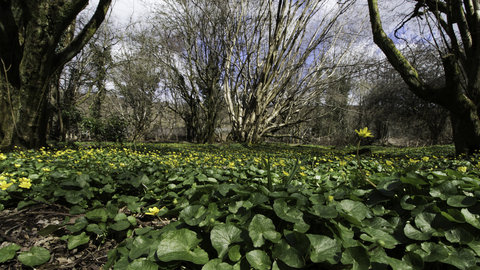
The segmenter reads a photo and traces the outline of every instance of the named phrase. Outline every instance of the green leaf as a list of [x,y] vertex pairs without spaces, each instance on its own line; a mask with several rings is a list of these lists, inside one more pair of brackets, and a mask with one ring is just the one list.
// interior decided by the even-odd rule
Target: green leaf
[[151,245],[153,241],[153,240],[148,238],[143,235],[136,237],[135,238],[132,244],[132,248],[130,250],[129,255],[129,259],[134,260],[138,258],[143,255],[148,255],[150,251]]
[[430,226],[433,224],[437,214],[424,212],[422,213],[421,213],[415,217],[415,225],[419,228],[421,232],[426,233],[434,233],[436,230]]
[[50,225],[52,224],[48,225],[44,228],[39,231],[38,232],[39,235],[43,236],[43,237],[48,235],[56,231],[60,228],[64,226],[65,225]]
[[90,240],[89,236],[87,236],[85,232],[83,232],[79,235],[73,235],[69,237],[68,241],[67,246],[69,250],[73,249],[81,245],[88,243]]
[[402,257],[402,261],[406,263],[409,266],[411,266],[411,269],[416,270],[423,270],[424,268],[424,262],[422,258],[422,257],[417,254],[413,253],[407,253]]
[[17,251],[21,249],[21,247],[15,244],[10,244],[12,245],[6,246],[0,249],[0,263],[2,263],[6,261],[14,258],[16,254],[16,250]]
[[230,248],[229,248],[228,252],[228,256],[231,261],[236,262],[240,260],[242,256],[240,252],[240,247],[239,245],[235,245]]
[[171,231],[166,232],[163,236],[163,238],[159,244],[157,251],[157,255],[160,260],[166,262],[177,260],[189,261],[195,264],[205,264],[209,261],[208,254],[204,250],[197,246],[202,240],[197,238],[197,234],[194,232],[185,228],[179,230]]
[[445,246],[447,247],[449,256],[440,261],[444,263],[450,264],[462,270],[464,269],[468,269],[471,267],[475,266],[478,260],[475,256],[475,254],[472,250],[465,248],[456,248],[448,246]]
[[478,216],[478,215],[470,213],[467,208],[463,208],[461,211],[461,212],[465,218],[466,222],[478,229],[480,229],[480,220]]
[[301,253],[296,249],[290,246],[286,241],[282,239],[274,246],[272,255],[273,259],[277,259],[282,261],[286,264],[291,267],[297,268],[301,268],[305,266],[305,262]]
[[191,226],[195,226],[200,224],[205,218],[206,216],[206,212],[207,212],[204,206],[200,205],[189,205],[184,209],[180,212],[179,219],[180,220],[182,220],[186,223]]
[[40,247],[32,247],[29,251],[21,252],[18,256],[18,260],[23,264],[29,266],[35,266],[43,264],[47,262],[50,258],[50,253],[46,248]]
[[227,263],[222,262],[222,260],[217,258],[211,260],[206,264],[202,267],[202,270],[235,270],[235,268]]
[[409,198],[412,198],[408,195],[404,195],[406,196],[403,196],[400,202],[401,207],[406,210],[412,210],[416,208],[416,205],[410,203],[408,202],[413,201]]
[[458,192],[456,186],[450,181],[446,181],[437,186],[431,188],[429,194],[433,197],[438,197],[443,200],[445,200],[451,195],[456,195]]
[[316,204],[312,206],[312,214],[314,214],[322,218],[330,219],[332,218],[336,218],[338,215],[338,213],[334,206],[328,206]]
[[473,197],[457,195],[456,196],[452,196],[448,197],[447,202],[447,204],[453,207],[468,207],[474,205],[477,201],[477,199]]
[[135,229],[135,234],[138,235],[142,235],[147,233],[151,231],[153,228],[149,226],[143,228],[139,228]]
[[467,244],[477,255],[478,256],[480,256],[480,241],[472,241]]
[[90,211],[89,210],[86,214],[86,217],[90,220],[97,222],[106,222],[107,218],[108,218],[106,210],[102,208],[100,208]]
[[84,217],[80,217],[82,218],[78,218],[75,220],[75,224],[71,225],[67,225],[66,227],[70,232],[75,233],[80,231],[85,228],[88,224],[88,223]]
[[448,251],[444,245],[430,242],[423,242],[421,245],[422,250],[418,250],[414,251],[416,253],[420,255],[423,259],[423,261],[428,262],[433,262],[442,260],[448,257]]
[[90,178],[88,174],[80,174],[82,175],[78,175],[77,174],[76,181],[80,187],[85,188],[83,187],[87,187],[89,186],[88,182],[90,181]]
[[74,192],[76,193],[71,195],[66,195],[65,197],[66,201],[70,203],[70,204],[74,204],[74,205],[78,204],[84,200],[84,199],[78,192]]
[[357,225],[360,225],[362,220],[366,218],[367,209],[365,205],[363,203],[351,200],[346,199],[337,204],[337,211],[339,211],[341,215],[349,221]]
[[117,213],[115,217],[114,218],[115,222],[116,221],[126,220],[127,219],[127,215],[124,213]]
[[126,220],[120,220],[115,223],[110,225],[110,228],[116,231],[121,231],[125,230],[130,227],[131,223]]
[[254,269],[263,270],[269,270],[271,267],[272,262],[266,252],[262,250],[252,250],[246,254],[246,258],[247,260]]
[[456,209],[448,209],[448,212],[441,211],[440,214],[446,218],[450,221],[460,223],[464,223],[466,222],[465,218],[461,212],[462,211],[460,211]]
[[298,209],[297,208],[288,206],[284,199],[276,199],[273,206],[274,210],[278,217],[282,219],[290,222],[295,223],[294,229],[299,232],[304,233],[308,230],[310,226],[304,222],[303,217],[303,212],[302,212]]
[[326,261],[332,265],[336,264],[340,261],[341,257],[341,248],[339,244],[335,240],[323,235],[306,234],[307,238],[308,237],[311,243],[311,248],[310,259],[315,263],[320,263]]
[[474,237],[468,232],[463,229],[464,228],[459,227],[448,231],[445,234],[446,239],[450,242],[453,243],[467,244],[473,241]]
[[139,258],[130,263],[126,268],[126,270],[156,270],[158,269],[158,265],[154,262],[150,261],[145,258]]
[[78,205],[75,205],[70,209],[69,214],[74,215],[85,213],[85,209]]
[[142,184],[148,185],[150,183],[150,179],[144,174],[142,172],[142,174],[132,179],[131,182],[132,186],[136,187],[137,188]]
[[36,204],[36,202],[34,201],[20,201],[17,205],[17,210],[20,210],[24,208],[29,205]]
[[106,210],[108,218],[114,218],[117,214],[119,210],[117,206],[111,203],[111,201],[110,200],[107,204]]
[[404,229],[404,231],[405,235],[411,239],[415,240],[424,241],[430,239],[433,233],[424,233],[414,228],[412,225],[408,224],[407,224]]
[[[351,247],[347,248],[343,254],[342,261],[344,264],[353,264],[353,266],[352,270],[368,270],[370,266],[370,262],[369,257],[370,257],[365,249],[365,248],[358,246],[354,247]],[[344,258],[345,258],[345,262],[344,263]]]
[[371,228],[363,228],[363,230],[372,238],[368,238],[363,235],[362,234],[361,239],[372,242],[376,242],[380,240],[384,242],[384,248],[391,249],[395,248],[395,246],[400,243],[389,233],[388,233],[381,229]]
[[210,236],[212,245],[216,250],[218,254],[218,258],[222,259],[224,255],[227,254],[229,245],[233,243],[242,242],[241,233],[242,231],[233,225],[231,224],[221,224],[214,227],[211,232]]
[[277,232],[272,220],[271,219],[260,214],[256,214],[253,218],[249,226],[249,235],[253,242],[254,247],[261,247],[265,243],[264,239],[267,239],[275,243],[276,243],[281,239],[281,234]]
[[406,184],[417,185],[426,185],[427,183],[421,179],[420,178],[408,177],[402,177],[401,176],[400,181]]

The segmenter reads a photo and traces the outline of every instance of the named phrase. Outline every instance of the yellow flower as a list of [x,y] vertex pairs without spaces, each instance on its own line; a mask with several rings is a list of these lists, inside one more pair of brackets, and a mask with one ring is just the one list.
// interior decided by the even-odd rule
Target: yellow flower
[[43,168],[41,169],[45,172],[49,172],[52,171],[48,168]]
[[20,168],[21,166],[21,164],[15,164],[13,165],[17,168]]
[[1,153],[0,156],[0,160],[5,160],[7,157],[5,154]]
[[31,182],[25,181],[21,182],[19,185],[19,187],[29,189],[31,186],[32,185]]
[[393,163],[394,162],[388,160],[386,161],[385,161],[387,166],[391,166]]
[[456,169],[460,172],[466,173],[465,172],[467,171],[467,167],[463,166],[459,167]]
[[328,200],[327,198],[328,202],[332,202],[334,199],[335,198],[334,197],[332,195],[328,196]]
[[156,216],[160,210],[161,209],[156,208],[158,207],[152,207],[154,208],[149,208],[149,212],[146,213],[146,215],[152,215]]
[[3,190],[5,190],[13,184],[14,183],[8,183],[5,181],[1,181],[0,184],[0,188]]
[[367,127],[363,128],[365,129],[355,130],[355,131],[360,137],[364,138],[369,137],[373,137],[373,134],[372,136],[370,129],[369,131]]
[[424,162],[428,162],[429,161],[429,157],[422,157],[422,161]]
[[77,171],[77,173],[76,171],[77,175],[82,175],[82,172]]
[[345,161],[340,161],[339,164],[340,166],[344,166],[348,163]]
[[283,173],[285,176],[289,176],[289,173],[285,171],[283,171]]

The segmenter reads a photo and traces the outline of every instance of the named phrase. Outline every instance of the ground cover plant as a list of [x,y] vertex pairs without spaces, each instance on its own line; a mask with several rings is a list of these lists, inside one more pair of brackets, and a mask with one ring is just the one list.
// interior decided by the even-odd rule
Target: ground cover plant
[[0,238],[0,264],[7,269],[60,269],[64,268],[119,269],[479,269],[480,241],[479,196],[480,156],[454,157],[452,145],[420,148],[369,147],[371,154],[357,156],[357,146],[336,149],[314,146],[263,145],[226,144],[222,145],[169,144],[111,145],[89,145],[47,150],[0,153]]

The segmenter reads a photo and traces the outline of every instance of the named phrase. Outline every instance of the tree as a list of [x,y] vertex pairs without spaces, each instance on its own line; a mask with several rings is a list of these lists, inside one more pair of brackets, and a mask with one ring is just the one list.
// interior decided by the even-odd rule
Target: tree
[[[234,140],[249,143],[259,142],[263,137],[285,128],[308,120],[314,103],[323,89],[322,85],[334,73],[336,65],[340,63],[346,49],[337,55],[338,41],[343,32],[346,21],[341,22],[337,20],[350,6],[352,1],[339,2],[330,7],[327,1],[301,0],[303,1],[286,0],[274,1],[270,0],[254,1],[231,1],[225,41],[225,55],[223,92],[232,127],[232,136]],[[349,33],[350,42],[354,41],[356,33]]]
[[165,54],[162,58],[165,69],[165,85],[172,97],[172,102],[169,102],[170,108],[178,114],[185,122],[188,141],[197,141],[201,143],[213,143],[215,139],[215,129],[217,125],[219,112],[223,104],[221,85],[223,81],[223,75],[221,71],[224,64],[224,49],[225,25],[227,16],[225,12],[228,2],[219,0],[187,1],[169,0],[157,13],[157,20],[162,28]]
[[56,50],[63,35],[79,13],[87,6],[88,0],[55,1],[45,0],[34,0],[30,1],[22,0],[1,0],[0,5],[0,58],[1,62],[0,83],[0,116],[0,151],[10,151],[15,146],[22,148],[37,148],[46,146],[47,101],[49,81],[55,71],[75,56],[95,33],[103,21],[110,6],[112,0],[100,0],[90,20],[71,42],[66,47],[59,51]]
[[383,52],[392,66],[398,71],[405,82],[413,93],[423,100],[437,104],[449,111],[456,154],[468,154],[480,148],[480,119],[479,115],[480,91],[480,18],[478,14],[480,7],[479,1],[463,0],[452,1],[434,0],[416,0],[413,11],[400,23],[400,27],[404,27],[411,20],[418,19],[419,23],[424,25],[429,32],[425,42],[432,42],[442,60],[445,83],[440,86],[423,79],[417,70],[399,50],[391,38],[389,38],[383,29],[378,6],[378,0],[368,0],[370,19],[374,41]]
[[159,86],[160,78],[160,66],[156,54],[158,50],[154,35],[150,29],[138,29],[138,31],[126,34],[123,44],[123,49],[119,54],[112,77],[117,95],[115,98],[118,112],[131,128],[130,130],[129,139],[134,142],[141,138],[154,127],[154,123],[163,111],[159,108],[160,100]]

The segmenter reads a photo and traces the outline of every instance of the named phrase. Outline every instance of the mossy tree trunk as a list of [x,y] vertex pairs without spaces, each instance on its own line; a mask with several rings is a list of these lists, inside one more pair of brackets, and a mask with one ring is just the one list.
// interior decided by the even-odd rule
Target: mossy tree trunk
[[55,1],[45,0],[6,0],[0,2],[0,93],[0,147],[0,151],[11,151],[16,146],[22,149],[40,148],[46,145],[47,109],[47,99],[49,88],[49,80],[56,70],[75,56],[94,34],[104,19],[112,0],[100,0],[95,11],[90,20],[69,45],[59,51],[56,50],[63,34],[81,11],[87,6],[88,0]]
[[[400,74],[413,93],[425,101],[435,103],[447,109],[450,113],[452,125],[453,138],[457,154],[468,154],[480,149],[480,120],[479,116],[480,94],[480,19],[478,5],[474,5],[474,1],[417,1],[413,15],[409,18],[421,17],[427,12],[432,13],[434,18],[438,18],[442,33],[449,40],[449,44],[444,44],[444,48],[437,48],[441,54],[443,67],[445,75],[445,85],[441,87],[436,87],[425,82],[420,77],[417,71],[402,54],[383,30],[378,7],[378,0],[368,0],[370,18],[374,41],[384,53],[391,64]],[[458,25],[458,33],[463,41],[458,41],[455,29]]]

